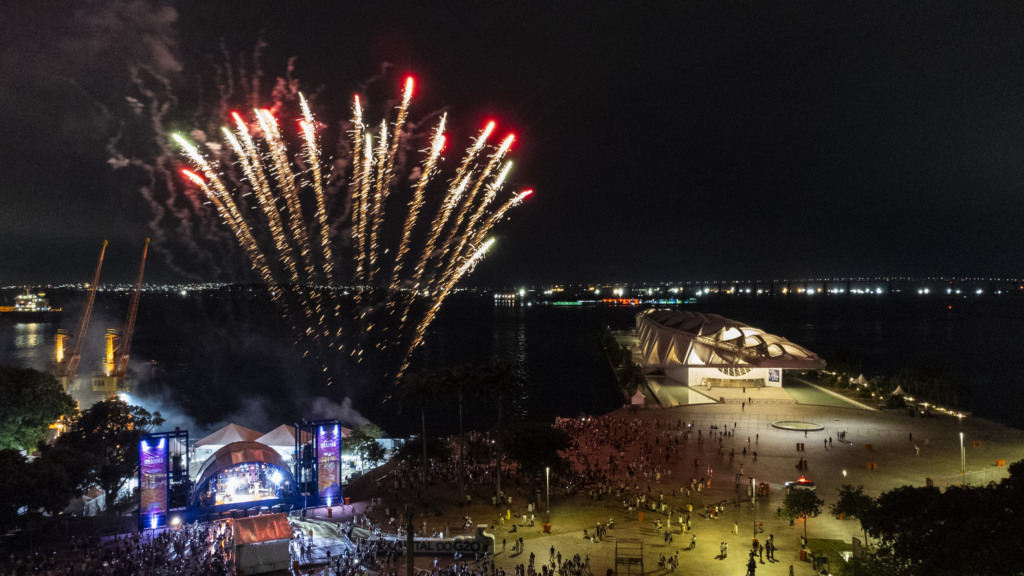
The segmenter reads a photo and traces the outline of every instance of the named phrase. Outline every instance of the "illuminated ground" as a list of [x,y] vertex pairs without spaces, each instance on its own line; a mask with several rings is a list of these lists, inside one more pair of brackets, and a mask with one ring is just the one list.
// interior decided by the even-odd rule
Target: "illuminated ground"
[[[834,500],[841,484],[863,485],[872,496],[901,485],[924,486],[928,477],[940,488],[960,481],[960,430],[965,432],[967,483],[980,485],[1007,476],[1007,468],[995,466],[998,458],[1009,464],[1024,458],[1024,432],[979,419],[925,418],[871,411],[860,408],[798,404],[781,389],[767,390],[761,398],[748,391],[749,404],[734,402],[744,393],[739,389],[711,389],[709,396],[730,396],[725,403],[641,410],[634,415],[652,423],[655,419],[692,422],[706,434],[711,423],[736,430],[734,436],[724,439],[725,457],[718,457],[716,446],[688,441],[685,454],[672,464],[672,476],[651,483],[654,495],[663,489],[667,501],[678,506],[693,503],[692,525],[698,544],[696,551],[680,551],[680,574],[743,574],[755,521],[764,523],[763,539],[770,533],[775,535],[777,563],[758,564],[758,574],[787,575],[792,563],[795,574],[812,574],[811,563],[799,561],[799,540],[804,528],[799,521],[793,526],[775,515],[784,494],[783,484],[802,475],[796,466],[801,458],[807,462],[806,476],[817,483],[817,493],[830,505]],[[508,534],[509,526],[494,526],[500,552],[502,538],[508,539],[508,552],[515,537],[525,537],[526,551],[521,557],[498,553],[495,561],[511,574],[515,565],[528,563],[530,551],[536,554],[538,562],[546,561],[552,544],[565,557],[590,555],[592,571],[600,575],[613,566],[616,538],[643,538],[647,573],[657,572],[657,557],[672,555],[690,541],[690,535],[673,534],[674,544],[668,547],[652,522],[665,516],[646,513],[641,525],[636,512],[623,512],[622,500],[608,499],[594,504],[581,497],[570,499],[552,493],[552,535],[542,534],[539,519],[535,528],[520,528],[515,535]],[[835,520],[826,513],[808,522],[809,538],[845,540],[861,535],[858,522]],[[449,506],[441,517],[425,518],[430,529],[457,525],[467,513],[477,522],[496,523],[497,513],[489,505],[475,504],[468,509]],[[694,457],[715,466],[712,488],[690,498],[668,496],[694,476]],[[756,511],[743,494],[740,507],[733,507],[735,478],[742,464],[746,483],[751,477],[770,483],[772,495],[758,499]],[[606,542],[592,543],[583,539],[583,531],[611,518],[616,522]],[[822,431],[798,432],[773,428],[771,423],[781,420],[811,421],[825,426]],[[730,503],[718,520],[702,518],[703,504],[723,500]],[[417,568],[430,569],[433,558],[418,557]],[[729,555],[719,560],[719,543],[729,543]],[[334,518],[351,514],[335,506]],[[846,444],[838,441],[840,431],[846,431]],[[439,500],[455,501],[450,494],[441,494]],[[801,390],[800,397],[812,397],[813,391]],[[484,493],[474,495],[474,503],[483,501]],[[729,449],[735,449],[736,457],[729,463]],[[635,416],[621,409],[618,413],[629,418]],[[379,506],[370,516],[381,518]],[[758,459],[755,463],[750,452],[757,449]],[[797,451],[797,443],[805,444],[805,451]],[[748,447],[747,458],[741,457],[742,448]],[[439,493],[453,490],[441,485]],[[732,533],[737,522],[740,534]]]

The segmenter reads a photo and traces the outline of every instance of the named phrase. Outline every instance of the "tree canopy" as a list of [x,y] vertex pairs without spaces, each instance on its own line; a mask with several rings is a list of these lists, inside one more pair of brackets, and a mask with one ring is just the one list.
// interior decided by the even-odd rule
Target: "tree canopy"
[[549,466],[554,470],[559,470],[565,462],[559,452],[567,450],[570,445],[569,436],[565,431],[555,428],[549,424],[537,423],[523,423],[508,427],[505,452],[508,456],[517,461],[522,469],[528,473],[539,473]]
[[1024,574],[1024,560],[1019,553],[1019,537],[1016,532],[1024,515],[1024,462],[1017,462],[1009,467],[1010,477],[1001,482],[979,487],[952,486],[943,492],[936,488],[903,486],[884,493],[869,503],[859,517],[863,528],[878,540],[876,554],[852,562],[846,573],[852,576],[883,575],[899,576],[983,574],[997,576]]
[[[829,508],[833,516],[860,520],[870,513],[874,506],[874,500],[868,495],[864,493],[864,489],[862,485],[854,486],[845,483],[839,490],[839,499]],[[867,542],[867,532],[865,528],[865,545]]]
[[95,485],[101,488],[106,494],[108,509],[112,509],[117,496],[126,482],[137,474],[139,462],[138,443],[142,436],[163,423],[163,419],[159,412],[151,413],[141,407],[130,405],[115,396],[97,403],[83,412],[73,421],[68,429],[57,441],[53,449],[43,452],[44,457],[66,460],[70,480],[80,493],[88,486]]
[[791,518],[802,518],[804,521],[804,537],[807,538],[807,519],[817,517],[821,513],[824,502],[814,491],[797,489],[791,489],[786,495],[783,502],[784,513]]
[[345,442],[345,451],[359,456],[360,459],[365,461],[372,466],[376,466],[380,462],[386,457],[386,452],[382,446],[376,440],[383,437],[383,431],[375,424],[368,422],[355,429]]
[[0,398],[4,398],[0,405],[0,450],[11,449],[32,452],[46,439],[48,427],[66,417],[73,416],[77,411],[75,401],[63,391],[59,382],[51,375],[34,369],[0,366]]

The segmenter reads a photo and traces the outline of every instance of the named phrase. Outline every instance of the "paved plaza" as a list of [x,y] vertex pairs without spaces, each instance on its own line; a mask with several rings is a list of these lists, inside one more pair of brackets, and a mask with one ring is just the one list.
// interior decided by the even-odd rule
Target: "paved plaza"
[[[534,554],[538,565],[548,562],[552,545],[564,558],[589,557],[592,573],[601,575],[614,566],[616,544],[630,538],[643,541],[645,573],[666,573],[658,568],[659,556],[678,556],[680,574],[725,575],[745,574],[748,553],[756,524],[761,543],[774,534],[777,561],[758,565],[757,574],[780,575],[813,573],[811,563],[800,561],[800,540],[805,526],[776,515],[785,494],[784,483],[804,475],[816,483],[817,493],[826,503],[821,516],[809,520],[807,531],[813,549],[820,539],[850,542],[852,537],[862,538],[859,521],[834,519],[827,511],[842,484],[862,485],[872,497],[901,485],[924,486],[930,481],[940,488],[963,482],[980,486],[1007,476],[1006,465],[1024,458],[1024,432],[981,419],[938,416],[912,417],[903,412],[880,412],[844,402],[810,385],[783,389],[714,388],[700,391],[718,402],[669,408],[619,409],[613,416],[644,421],[638,429],[648,431],[683,422],[695,430],[666,465],[659,466],[660,476],[630,480],[656,501],[662,493],[666,504],[676,509],[671,525],[672,544],[664,542],[668,516],[648,510],[624,509],[623,498],[612,494],[595,501],[584,494],[566,497],[553,487],[551,497],[551,534],[542,533],[543,512],[537,512],[536,525],[511,531],[511,522],[498,523],[498,512],[480,494],[469,507],[446,506],[441,516],[417,517],[417,529],[425,522],[429,531],[457,526],[467,514],[477,524],[486,522],[497,541],[496,563],[510,574]],[[706,477],[709,465],[713,472],[710,488],[685,494],[690,478]],[[746,487],[753,481],[768,484],[771,492],[752,505]],[[803,431],[774,428],[773,422],[786,421],[811,422],[821,429]],[[604,539],[591,542],[582,535],[612,519],[615,523]],[[591,457],[632,462],[638,455],[630,453],[612,454],[610,445]],[[513,493],[513,520],[525,513],[526,495]],[[676,520],[692,505],[691,531],[684,533]],[[714,520],[705,516],[705,506],[726,502],[722,512]],[[434,557],[416,557],[416,568],[428,570],[434,567]],[[960,431],[964,433],[966,472],[961,474]],[[370,518],[387,525],[380,505],[371,509]],[[512,554],[512,543],[521,536],[526,546],[522,554]],[[334,520],[351,517],[351,509],[334,508]],[[400,499],[385,495],[384,504],[400,505]],[[356,502],[355,512],[366,512],[367,502]],[[431,489],[445,492],[453,488],[444,483]],[[684,550],[696,534],[696,550]],[[722,542],[729,544],[727,556],[720,556]],[[439,564],[450,563],[451,557],[440,557]],[[701,430],[703,442],[698,443],[696,430]],[[808,399],[831,405],[807,404]]]

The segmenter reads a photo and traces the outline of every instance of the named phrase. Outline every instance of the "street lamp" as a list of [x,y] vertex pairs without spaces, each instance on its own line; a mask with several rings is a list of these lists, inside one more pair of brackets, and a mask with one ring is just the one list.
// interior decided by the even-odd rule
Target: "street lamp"
[[753,530],[754,538],[756,538],[758,533],[757,527],[756,514],[756,478],[752,477],[751,478],[752,509],[753,525]]
[[963,441],[964,436],[963,432],[959,432],[960,444],[961,465],[962,481],[962,485],[966,485],[965,478],[965,451]]
[[546,510],[547,520],[550,524],[550,467],[545,467],[546,477]]

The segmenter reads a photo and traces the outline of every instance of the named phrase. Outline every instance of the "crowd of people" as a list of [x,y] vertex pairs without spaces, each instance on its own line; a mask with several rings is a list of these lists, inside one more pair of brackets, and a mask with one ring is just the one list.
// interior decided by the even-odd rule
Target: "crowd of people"
[[[566,454],[567,465],[552,482],[553,493],[584,498],[614,508],[620,501],[625,514],[649,513],[642,527],[673,546],[673,535],[688,534],[678,545],[696,542],[694,520],[716,520],[727,511],[729,502],[711,497],[710,489],[716,466],[736,473],[736,497],[731,504],[739,505],[744,462],[754,467],[753,454],[759,439],[735,439],[735,424],[703,424],[699,429],[695,423],[619,414],[556,419],[555,427],[565,431],[571,442]],[[77,541],[63,554],[11,557],[12,574],[228,574],[234,572],[230,534],[216,524],[195,524],[144,536],[136,534],[101,543]],[[370,571],[383,575],[404,572],[406,510],[388,496],[420,487],[420,471],[411,466],[397,467],[376,483],[378,492],[360,512],[353,507],[350,521],[341,525],[346,538],[314,546],[313,535],[293,524],[291,559],[323,576],[352,576]],[[455,458],[432,462],[427,476],[432,488],[457,493],[464,488],[468,505],[474,496],[497,509],[497,519],[486,522],[510,532],[533,523],[543,480],[518,473],[512,462],[503,468],[501,498],[495,493],[494,462],[469,460],[464,470]],[[515,576],[590,576],[589,557],[576,554],[564,559],[553,551],[549,562],[538,562],[517,534],[511,534],[510,558],[529,553],[530,561],[514,564],[503,562]],[[447,558],[434,563],[430,576],[505,576],[492,558]],[[453,532],[466,533],[476,525],[468,515],[454,525],[430,525],[422,512],[413,523],[416,537],[451,537]],[[615,517],[583,528],[584,537],[593,542],[602,542]],[[671,572],[678,564],[678,551],[659,559],[659,566]],[[493,553],[506,553],[506,546],[500,537]]]
[[231,535],[224,524],[182,525],[179,529],[159,532],[133,533],[108,539],[72,537],[67,546],[57,550],[20,555],[12,554],[8,559],[8,574],[15,576],[29,575],[64,576],[90,575],[105,576],[212,576],[234,574]]

